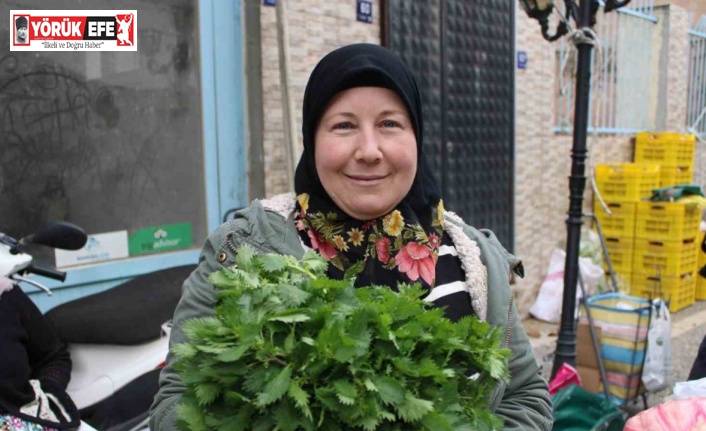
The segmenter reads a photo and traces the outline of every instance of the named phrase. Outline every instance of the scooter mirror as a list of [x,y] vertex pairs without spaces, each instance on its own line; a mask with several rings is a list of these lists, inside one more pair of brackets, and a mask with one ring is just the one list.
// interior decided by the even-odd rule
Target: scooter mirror
[[87,234],[79,227],[66,221],[56,221],[48,224],[43,227],[37,232],[24,238],[19,242],[22,244],[35,244],[48,246],[54,248],[69,250],[77,250],[82,248],[87,242]]

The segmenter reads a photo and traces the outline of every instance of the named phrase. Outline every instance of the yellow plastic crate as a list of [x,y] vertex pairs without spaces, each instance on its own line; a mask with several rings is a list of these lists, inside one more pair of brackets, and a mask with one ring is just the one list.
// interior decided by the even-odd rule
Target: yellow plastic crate
[[691,184],[693,179],[693,165],[685,166],[672,166],[660,165],[660,188],[686,184]]
[[634,245],[634,264],[633,271],[645,274],[660,274],[664,276],[677,275],[688,273],[694,273],[697,269],[698,258],[697,237],[684,240],[652,240],[640,238],[636,239]]
[[636,134],[635,149],[635,162],[642,163],[654,163],[662,165],[681,166],[692,166],[694,162],[696,143],[695,135],[690,135],[665,132],[641,132]]
[[706,278],[703,277],[697,274],[697,279],[695,291],[695,300],[697,300],[701,301],[706,300]]
[[702,267],[706,265],[706,253],[700,248],[704,238],[705,232],[699,232],[699,238],[697,246],[698,258],[697,277],[695,297],[696,300],[706,300],[706,278],[702,277],[698,272]]
[[636,220],[636,230],[635,237],[654,240],[681,240],[695,238],[699,232],[699,228],[701,212],[697,204],[691,203],[667,202],[639,202],[637,207]]
[[[632,237],[609,237],[607,236],[604,238],[614,271],[621,275],[630,274],[633,270],[633,262],[634,240]],[[603,266],[605,270],[609,270],[605,258],[603,260]]]
[[623,237],[632,238],[635,234],[635,217],[637,209],[637,202],[605,202],[612,214],[611,216],[604,210],[597,198],[594,201],[594,212],[600,224],[601,231],[605,237]]
[[689,273],[678,276],[657,276],[634,272],[632,278],[632,283],[631,294],[645,298],[652,299],[659,297],[669,302],[669,308],[670,312],[675,312],[692,305],[695,301],[696,273]]
[[619,164],[606,164],[596,165],[594,170],[597,187],[605,201],[631,202],[639,201],[644,197],[651,197],[653,189],[658,188],[660,180],[659,174],[660,166],[656,165],[629,163],[623,163]]

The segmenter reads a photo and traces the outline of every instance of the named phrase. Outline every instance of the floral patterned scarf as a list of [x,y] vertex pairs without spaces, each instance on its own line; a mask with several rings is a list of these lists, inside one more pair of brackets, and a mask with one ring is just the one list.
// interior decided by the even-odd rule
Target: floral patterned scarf
[[416,214],[405,205],[401,205],[386,215],[373,220],[363,222],[351,218],[339,211],[322,211],[311,205],[313,200],[308,194],[304,193],[297,196],[296,211],[294,217],[302,241],[308,246],[317,251],[330,262],[328,274],[331,278],[341,279],[347,270],[357,263],[363,261],[363,266],[356,279],[356,286],[372,285],[387,285],[394,289],[398,282],[421,282],[429,291],[435,284],[438,252],[443,234],[443,202],[439,201],[437,207],[431,210],[431,224],[425,230]]

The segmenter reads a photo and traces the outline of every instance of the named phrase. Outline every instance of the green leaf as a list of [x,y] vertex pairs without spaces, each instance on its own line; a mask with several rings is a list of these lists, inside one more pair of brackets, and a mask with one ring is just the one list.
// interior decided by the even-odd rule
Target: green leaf
[[271,371],[260,366],[254,369],[252,369],[246,374],[243,386],[245,390],[252,394],[256,394],[264,390],[266,383],[267,385],[268,378],[271,373]]
[[408,392],[404,398],[404,402],[397,410],[400,417],[402,419],[406,422],[415,422],[419,420],[434,409],[434,402],[418,398]]
[[276,429],[284,431],[294,431],[298,428],[299,418],[297,414],[297,410],[290,400],[286,399],[282,399],[278,404],[274,411],[275,422],[277,426]]
[[403,403],[405,399],[405,389],[403,385],[395,379],[388,377],[381,377],[372,379],[375,386],[377,387],[380,398],[385,404],[399,405]]
[[366,416],[362,418],[358,421],[360,425],[364,429],[368,431],[373,431],[376,429],[380,422],[380,418],[377,416],[369,415],[371,416]]
[[250,245],[244,244],[238,250],[236,257],[236,263],[239,268],[246,271],[254,267],[254,263],[255,251]]
[[292,382],[289,388],[288,393],[289,397],[295,402],[295,404],[306,418],[313,421],[313,417],[309,407],[309,396],[301,387],[297,382]]
[[334,388],[339,401],[345,405],[353,405],[357,397],[357,391],[355,385],[345,380],[338,380],[334,382]]
[[218,361],[225,362],[233,362],[237,361],[242,358],[245,353],[250,349],[250,345],[242,344],[232,348],[230,348],[218,354],[216,358]]
[[268,319],[270,321],[278,321],[286,323],[303,322],[311,320],[311,317],[305,314],[301,313],[295,313],[293,314],[285,314],[281,315],[273,316]]
[[293,285],[289,284],[283,284],[279,286],[279,295],[282,299],[283,303],[290,307],[295,308],[299,307],[307,301],[311,296],[308,292]]
[[193,358],[198,352],[196,348],[192,344],[184,343],[180,343],[173,346],[172,349],[173,352],[177,357],[185,359],[188,358]]
[[203,317],[201,318],[196,318],[188,320],[184,323],[183,328],[184,333],[189,340],[203,339],[210,340],[217,327],[221,326],[221,322],[215,317]]
[[271,273],[278,272],[282,270],[287,266],[287,262],[284,256],[277,254],[267,254],[259,257],[258,262],[261,268],[265,271]]
[[310,251],[305,253],[301,262],[304,268],[309,271],[317,275],[323,275],[328,267],[328,264],[324,258],[319,254],[312,251]]
[[315,389],[315,396],[318,401],[325,407],[330,410],[335,411],[340,407],[337,397],[336,392],[333,388],[327,387],[320,387]]
[[263,392],[259,393],[255,404],[259,407],[263,407],[273,403],[278,400],[288,392],[291,381],[291,377],[292,371],[291,366],[288,365],[277,374],[277,376],[266,384]]
[[440,414],[433,411],[428,413],[422,418],[421,423],[427,430],[436,431],[455,431],[454,427],[451,424],[447,419]]
[[360,260],[346,270],[344,274],[344,280],[353,282],[361,271],[364,269],[364,261]]
[[195,391],[196,397],[198,402],[200,406],[205,406],[212,403],[220,393],[220,389],[219,385],[212,383],[207,384],[200,384],[196,386]]
[[204,410],[197,405],[187,402],[183,400],[177,405],[176,410],[178,417],[177,426],[184,431],[208,431],[205,421]]

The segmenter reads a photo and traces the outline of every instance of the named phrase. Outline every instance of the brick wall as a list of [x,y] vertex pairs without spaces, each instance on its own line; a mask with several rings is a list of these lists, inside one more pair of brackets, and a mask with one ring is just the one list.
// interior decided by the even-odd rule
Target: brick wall
[[[301,0],[287,2],[287,25],[288,25],[291,84],[293,104],[292,108],[296,114],[295,123],[301,146],[301,107],[305,87],[310,73],[320,58],[333,49],[347,44],[359,42],[380,43],[380,20],[379,1],[373,1],[373,24],[356,22],[356,2],[349,0]],[[285,145],[283,132],[276,18],[275,7],[261,6],[264,132],[265,176],[266,195],[269,196],[288,191],[288,184]],[[295,158],[299,158],[299,152]]]

